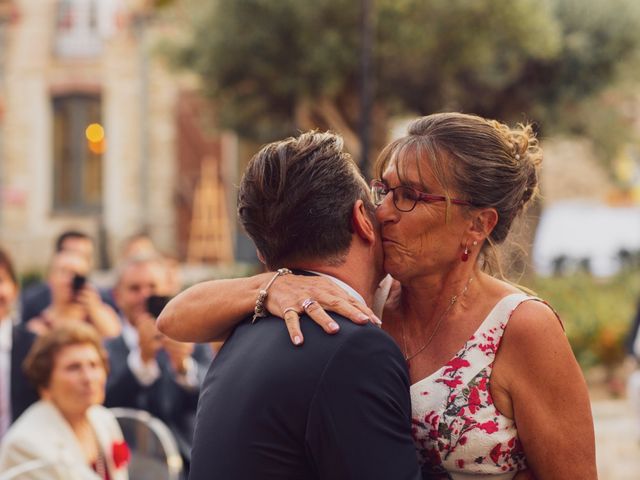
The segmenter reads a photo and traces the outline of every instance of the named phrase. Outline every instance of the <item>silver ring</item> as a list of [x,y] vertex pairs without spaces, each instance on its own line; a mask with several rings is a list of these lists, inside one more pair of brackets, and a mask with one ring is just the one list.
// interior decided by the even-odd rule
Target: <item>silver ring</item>
[[283,314],[283,319],[289,311],[292,311],[296,313],[297,314],[299,314],[298,309],[295,307],[288,307],[284,309]]
[[315,300],[311,298],[307,298],[307,299],[303,301],[301,306],[305,312],[309,306],[310,307],[312,304],[317,303]]

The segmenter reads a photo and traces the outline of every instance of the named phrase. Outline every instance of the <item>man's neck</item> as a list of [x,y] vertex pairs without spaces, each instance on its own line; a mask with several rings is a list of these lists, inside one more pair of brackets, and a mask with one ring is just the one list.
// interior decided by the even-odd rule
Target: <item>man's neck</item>
[[373,273],[368,271],[372,268],[360,266],[358,270],[349,260],[338,266],[334,266],[313,262],[301,262],[290,267],[295,269],[311,271],[327,275],[334,277],[348,285],[360,295],[368,306],[372,305],[375,290],[380,279],[376,280]]

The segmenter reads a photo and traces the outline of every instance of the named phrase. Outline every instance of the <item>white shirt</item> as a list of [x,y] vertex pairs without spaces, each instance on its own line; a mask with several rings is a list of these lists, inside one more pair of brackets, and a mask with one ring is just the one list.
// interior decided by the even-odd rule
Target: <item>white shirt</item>
[[309,270],[306,271],[316,274],[327,278],[335,283],[349,294],[362,303],[366,305],[364,298],[354,289],[349,285],[343,281],[337,278],[327,274],[320,272]]
[[149,386],[155,382],[160,376],[160,369],[155,359],[146,363],[142,361],[139,345],[139,336],[137,330],[127,321],[122,322],[122,336],[125,343],[129,350],[129,354],[127,358],[127,363],[130,370],[141,385],[145,386]]
[[[154,359],[146,363],[142,361],[139,345],[139,336],[137,330],[126,320],[122,322],[122,336],[124,341],[130,352],[127,358],[127,364],[134,376],[140,384],[146,387],[152,384],[160,377],[161,373],[159,366],[156,360]],[[187,389],[193,389],[199,387],[198,372],[198,366],[191,356],[185,360],[186,373],[182,374],[176,374],[175,379],[178,384]]]
[[10,318],[0,319],[0,440],[8,429],[11,422],[11,397],[10,393],[11,385],[11,360],[12,338],[12,322]]

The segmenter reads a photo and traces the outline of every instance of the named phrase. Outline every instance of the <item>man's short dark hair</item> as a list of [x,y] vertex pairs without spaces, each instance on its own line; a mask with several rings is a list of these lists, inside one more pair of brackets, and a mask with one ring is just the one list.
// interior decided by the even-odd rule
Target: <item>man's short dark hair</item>
[[75,238],[80,239],[85,239],[90,241],[94,241],[90,236],[83,232],[76,230],[68,230],[63,232],[57,237],[55,245],[55,251],[60,253],[63,249],[64,244],[66,240]]
[[372,214],[374,209],[367,186],[350,155],[343,151],[343,139],[334,133],[313,131],[266,145],[250,160],[241,182],[238,198],[238,213],[241,224],[253,240],[269,268],[277,268],[301,260],[320,260],[329,264],[338,264],[342,262],[350,246],[352,232],[352,214],[354,203],[359,199],[363,200],[368,211]]

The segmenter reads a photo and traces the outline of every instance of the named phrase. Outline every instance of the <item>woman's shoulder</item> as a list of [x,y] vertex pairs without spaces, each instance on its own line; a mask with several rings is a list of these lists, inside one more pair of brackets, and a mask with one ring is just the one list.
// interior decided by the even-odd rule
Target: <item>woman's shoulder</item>
[[89,408],[87,415],[93,423],[99,423],[103,425],[117,425],[117,419],[113,412],[109,409],[101,405],[94,405]]
[[122,440],[123,434],[117,419],[113,412],[109,409],[101,405],[94,405],[88,410],[87,414],[94,429],[103,440]]
[[559,316],[551,306],[545,300],[527,294],[523,294],[521,299],[516,305],[510,315],[509,328],[512,332],[512,335],[523,336],[527,337],[533,334],[541,334],[564,333],[564,328]]
[[515,285],[496,279],[492,278],[487,290],[485,298],[493,298],[494,307],[502,306],[507,316],[508,328],[511,337],[527,337],[532,334],[555,330],[564,331],[558,315],[546,301],[538,297],[532,292],[527,292]]
[[38,401],[27,409],[13,424],[4,437],[2,443],[2,450],[16,450],[21,452],[25,455],[29,455],[29,451],[36,458],[43,455],[43,453],[48,451],[47,445],[50,443],[51,426],[56,423],[55,418],[55,413],[51,411],[52,407],[46,402],[42,401]]
[[565,361],[572,355],[570,346],[560,319],[552,308],[539,298],[525,295],[512,311],[503,338],[498,359],[502,364],[505,360],[515,371],[529,368],[546,370],[554,367],[555,363]]
[[34,426],[42,427],[50,424],[53,418],[55,418],[59,416],[55,407],[48,402],[41,400],[39,400],[27,408],[15,421],[10,430],[19,430]]

